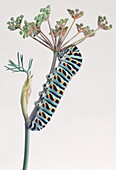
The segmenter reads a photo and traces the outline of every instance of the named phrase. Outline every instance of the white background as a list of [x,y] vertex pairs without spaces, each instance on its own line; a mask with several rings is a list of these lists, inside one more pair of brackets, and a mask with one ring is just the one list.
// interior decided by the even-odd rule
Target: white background
[[[77,22],[83,22],[93,28],[97,28],[97,15],[106,15],[111,23],[113,24],[113,29],[110,31],[98,31],[95,38],[88,39],[78,46],[83,56],[83,65],[79,72],[70,83],[51,121],[46,128],[39,132],[31,132],[30,150],[29,161],[29,166],[28,170],[109,170],[116,170],[116,54],[115,50],[116,38],[115,26],[116,22],[116,5],[115,0],[86,0],[88,1],[80,0],[63,1],[49,0],[43,1],[37,0],[22,0],[18,1],[14,0],[0,0],[0,39],[1,43],[0,48],[0,108],[1,111],[0,116],[0,170],[21,170],[23,161],[24,133],[24,123],[20,105],[20,96],[21,88],[25,79],[25,75],[20,73],[13,74],[10,72],[6,72],[4,66],[8,63],[8,59],[16,60],[16,54],[18,51],[25,56],[25,63],[27,63],[30,58],[34,59],[32,70],[34,76],[32,86],[33,91],[30,99],[29,110],[29,115],[34,107],[34,101],[38,99],[38,92],[42,89],[42,85],[46,80],[45,76],[48,74],[52,60],[52,52],[42,46],[30,38],[25,40],[19,35],[18,31],[10,32],[7,28],[7,22],[11,16],[17,17],[21,14],[24,14],[26,20],[31,21],[38,14],[41,7],[46,7],[49,3],[51,6],[51,16],[50,20],[53,27],[55,25],[55,21],[66,17],[70,18],[69,26],[71,22],[71,19],[67,12],[66,8],[78,8],[84,11],[85,15]],[[48,29],[47,24],[43,24],[43,28],[47,33]],[[75,29],[73,29],[68,38],[75,34]]]

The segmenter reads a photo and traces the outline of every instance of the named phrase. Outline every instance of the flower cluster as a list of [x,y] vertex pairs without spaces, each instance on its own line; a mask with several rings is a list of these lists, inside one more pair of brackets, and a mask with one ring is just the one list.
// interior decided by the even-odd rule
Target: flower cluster
[[57,25],[59,25],[59,27],[64,28],[66,24],[69,19],[67,18],[63,19],[59,20],[61,21],[56,21]]
[[[98,25],[97,29],[90,29],[90,27],[88,26],[84,27],[82,23],[80,24],[77,23],[76,26],[78,32],[71,38],[65,43],[64,42],[73,26],[76,20],[84,15],[84,12],[78,9],[72,10],[74,9],[67,9],[68,12],[73,19],[73,21],[71,25],[69,27],[66,25],[69,19],[68,18],[62,19],[56,22],[55,28],[51,28],[51,25],[49,20],[50,12],[51,12],[50,5],[48,5],[44,8],[41,8],[39,14],[34,18],[35,22],[29,22],[25,20],[24,23],[24,24],[21,28],[21,24],[24,16],[22,15],[16,18],[16,20],[12,17],[8,23],[8,30],[9,28],[12,32],[13,31],[17,29],[20,29],[20,34],[23,35],[24,40],[25,38],[30,36],[32,38],[53,51],[62,49],[62,47],[65,48],[65,45],[74,39],[79,33],[83,33],[84,35],[85,36],[81,39],[74,42],[75,44],[78,43],[83,42],[80,40],[85,40],[86,38],[95,36],[95,32],[99,29],[108,30],[112,28],[112,24],[108,25],[108,22],[105,16],[99,16],[98,19]],[[41,26],[44,21],[47,21],[49,27],[49,31],[50,31],[49,35],[51,35],[52,43],[51,41],[44,33],[41,27]],[[70,46],[72,44],[71,42]]]
[[54,30],[52,27],[52,30],[54,37],[58,37],[60,35],[64,37],[67,31],[68,27],[67,25],[66,27],[66,24],[69,19],[67,18],[63,19],[59,20],[61,21],[56,21],[57,25],[56,24]]
[[103,29],[104,30],[110,30],[112,27],[111,23],[109,26],[108,23],[107,18],[105,16],[101,17],[103,16],[98,16],[98,24],[99,28]]
[[7,22],[8,26],[8,29],[10,29],[10,31],[13,31],[19,28],[20,28],[22,21],[24,16],[22,15],[20,15],[20,16],[16,18],[16,21],[13,16],[12,18],[11,16],[10,21]]
[[70,9],[67,9],[67,10],[73,19],[75,20],[83,16],[84,14],[84,12],[82,11],[79,12],[79,9],[75,9],[75,11]]
[[29,36],[36,35],[40,32],[40,29],[37,28],[35,23],[33,22],[28,23],[25,19],[24,24],[24,25],[22,29],[19,33],[24,36],[22,37],[25,38]]
[[37,28],[41,28],[40,27],[42,23],[43,22],[45,21],[49,18],[50,14],[50,10],[51,12],[50,7],[50,5],[49,5],[45,8],[41,8],[40,10],[40,14],[39,14],[33,19],[36,20],[36,24]]
[[84,36],[90,35],[87,37],[91,37],[95,36],[95,32],[94,29],[90,29],[90,28],[91,27],[87,26],[83,28],[83,32]]

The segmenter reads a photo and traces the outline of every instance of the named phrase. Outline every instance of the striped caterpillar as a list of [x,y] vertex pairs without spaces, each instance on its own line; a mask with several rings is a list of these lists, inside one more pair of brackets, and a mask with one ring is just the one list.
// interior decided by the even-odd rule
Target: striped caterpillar
[[55,68],[53,73],[48,75],[47,77],[47,81],[43,86],[43,91],[39,93],[40,97],[38,101],[35,104],[37,108],[36,114],[30,116],[30,122],[28,126],[28,128],[34,131],[37,131],[43,129],[51,119],[51,118],[55,111],[57,106],[59,103],[63,94],[64,94],[64,91],[72,77],[78,72],[82,63],[82,58],[78,48],[74,45],[71,46],[58,52],[58,57],[59,63],[57,67]]

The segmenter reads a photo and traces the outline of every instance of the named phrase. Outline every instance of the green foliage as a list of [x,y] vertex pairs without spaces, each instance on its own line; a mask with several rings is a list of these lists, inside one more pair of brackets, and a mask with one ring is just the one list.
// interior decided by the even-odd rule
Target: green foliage
[[17,53],[17,57],[18,63],[16,64],[11,60],[9,60],[9,62],[8,66],[4,66],[6,67],[6,70],[11,70],[13,72],[24,72],[28,75],[32,65],[33,59],[31,59],[29,60],[28,69],[26,70],[23,65],[23,55],[19,55],[19,53]]

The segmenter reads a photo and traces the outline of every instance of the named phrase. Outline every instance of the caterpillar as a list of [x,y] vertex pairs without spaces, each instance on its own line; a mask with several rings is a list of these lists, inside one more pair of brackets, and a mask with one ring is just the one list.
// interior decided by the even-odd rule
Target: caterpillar
[[74,45],[71,46],[58,52],[58,58],[59,62],[57,67],[55,68],[53,73],[48,75],[47,76],[47,80],[45,84],[43,86],[43,91],[39,93],[40,98],[39,99],[35,104],[37,108],[36,114],[32,116],[30,116],[30,122],[28,126],[28,128],[34,131],[38,131],[44,128],[51,119],[51,118],[55,111],[60,101],[65,89],[72,78],[78,71],[79,70],[81,65],[82,65],[82,57],[80,53],[78,48]]

